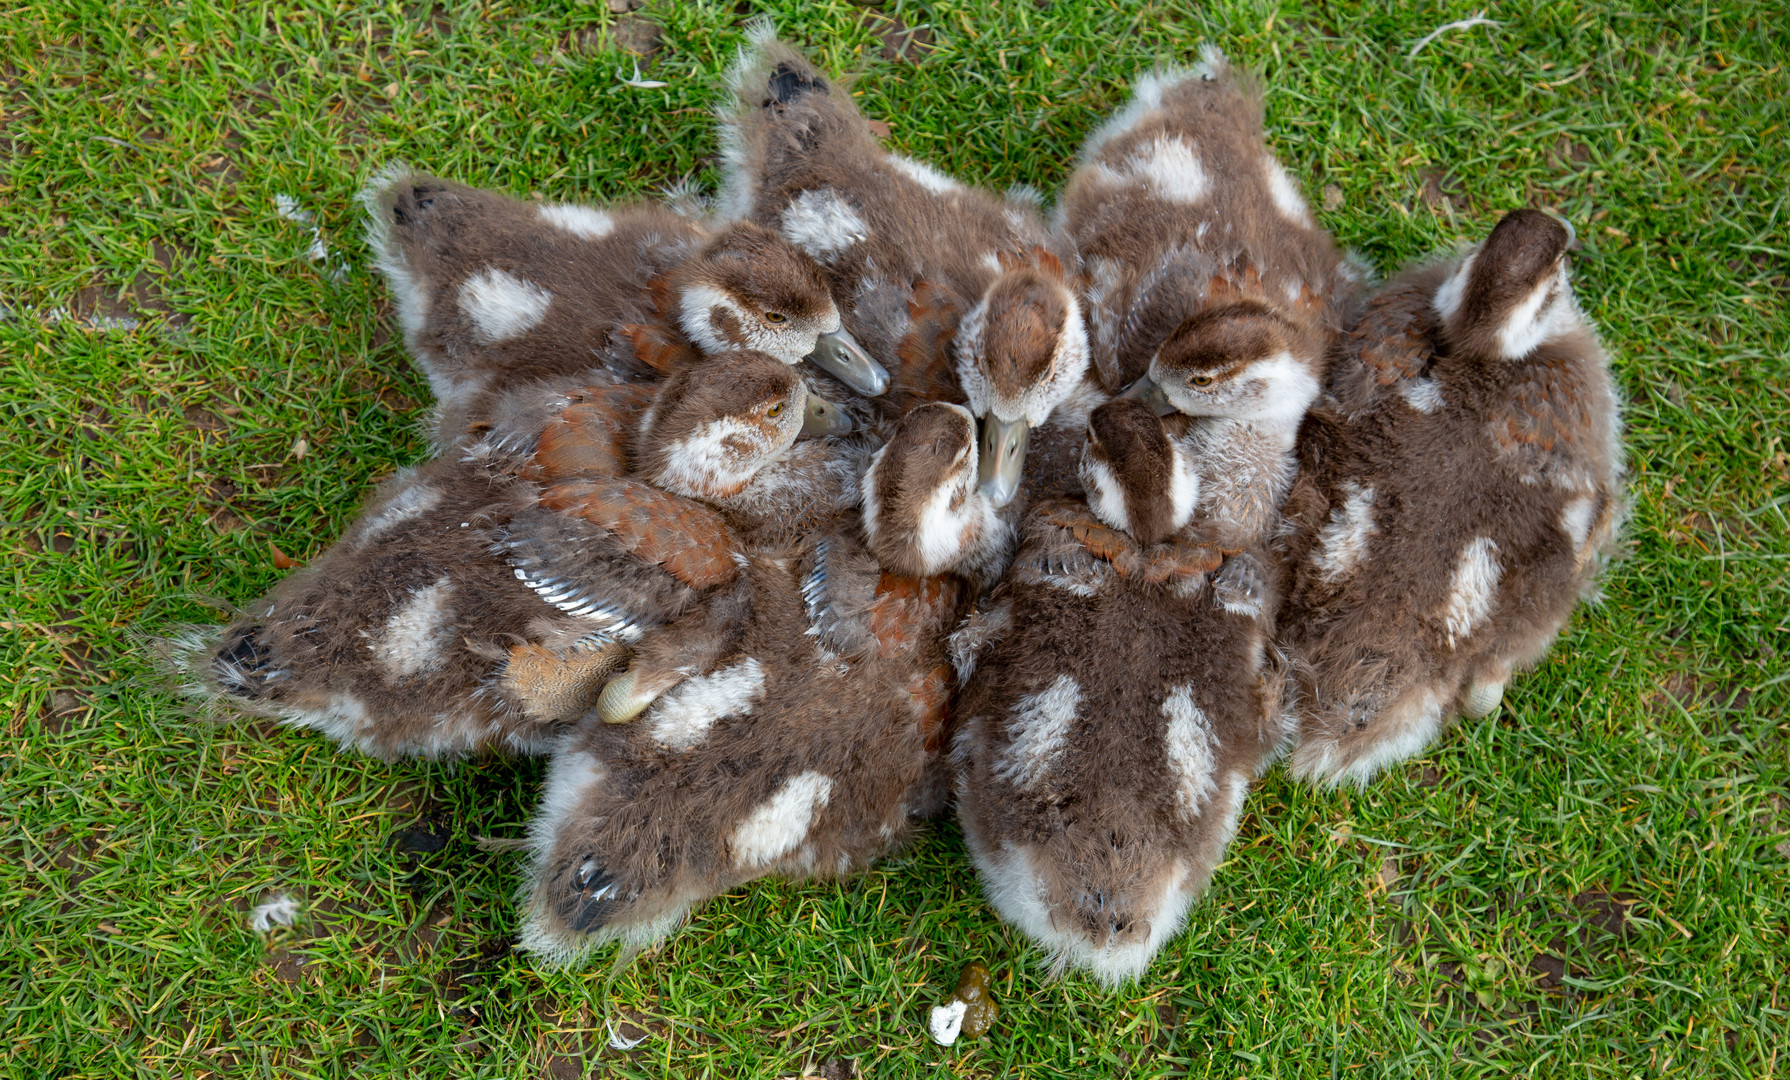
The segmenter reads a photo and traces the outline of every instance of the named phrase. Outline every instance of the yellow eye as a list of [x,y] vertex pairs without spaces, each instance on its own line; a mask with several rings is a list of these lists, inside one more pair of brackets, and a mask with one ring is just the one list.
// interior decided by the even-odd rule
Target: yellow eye
[[1190,378],[1190,383],[1194,386],[1203,388],[1212,385],[1215,381],[1214,377],[1209,375],[1198,375]]
[[770,407],[767,411],[766,415],[770,418],[775,418],[781,415],[785,407],[785,403],[779,402]]
[[787,316],[781,313],[775,312],[766,312],[763,317],[766,322],[774,325],[783,323],[787,321]]

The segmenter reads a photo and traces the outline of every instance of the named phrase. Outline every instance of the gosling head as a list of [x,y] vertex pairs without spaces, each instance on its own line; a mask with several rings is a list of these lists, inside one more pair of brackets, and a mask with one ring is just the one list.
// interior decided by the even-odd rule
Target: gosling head
[[887,388],[888,373],[845,331],[822,269],[806,254],[769,230],[744,221],[728,225],[671,275],[679,325],[697,347],[710,354],[743,349],[761,352],[789,365],[806,358],[860,392],[874,396]]
[[875,454],[863,482],[865,532],[873,553],[885,568],[897,574],[919,577],[954,571],[987,585],[997,578],[1012,540],[1012,529],[998,517],[991,500],[978,490],[978,459],[975,417],[965,408],[950,403],[928,403],[911,410],[902,419],[889,442]]
[[1018,490],[1030,430],[1041,424],[1072,394],[1084,378],[1089,362],[1089,350],[1081,307],[1058,258],[1036,250],[1028,259],[1001,254],[1002,271],[963,321],[957,339],[957,372],[972,412],[982,420],[981,491],[998,507],[1010,502]]
[[1549,339],[1578,327],[1583,322],[1569,283],[1567,252],[1575,237],[1569,224],[1540,211],[1525,209],[1507,214],[1478,249],[1469,254],[1437,291],[1433,303],[1444,324],[1447,339],[1457,354],[1490,360],[1519,360]]
[[800,376],[790,367],[761,352],[735,351],[720,354],[676,372],[664,383],[642,421],[636,472],[643,479],[673,493],[706,500],[726,499],[741,491],[763,467],[781,458],[805,429],[834,427],[839,410],[812,408],[812,403],[827,404],[808,392]]
[[1261,302],[1246,300],[1204,310],[1182,322],[1167,338],[1151,361],[1148,375],[1126,391],[1125,396],[1145,400],[1163,411],[1178,411],[1188,415],[1296,425],[1319,393],[1323,368],[1321,335],[1300,328]]
[[1104,524],[1127,533],[1144,546],[1159,543],[1184,527],[1192,516],[1199,488],[1198,476],[1185,449],[1167,435],[1154,411],[1142,401],[1119,399],[1104,404],[1091,413],[1079,472],[1090,508]]

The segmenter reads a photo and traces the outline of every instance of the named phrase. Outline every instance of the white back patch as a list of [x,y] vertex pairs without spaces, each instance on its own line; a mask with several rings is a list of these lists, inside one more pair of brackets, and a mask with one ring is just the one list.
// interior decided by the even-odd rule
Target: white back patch
[[1333,508],[1329,520],[1319,533],[1320,547],[1313,561],[1325,581],[1334,583],[1348,577],[1366,558],[1371,536],[1378,531],[1372,515],[1376,493],[1373,487],[1361,488],[1352,481],[1346,481],[1340,486],[1346,497],[1341,506]]
[[1160,136],[1134,153],[1126,162],[1127,170],[1134,179],[1148,183],[1154,194],[1166,201],[1194,204],[1205,198],[1210,189],[1210,180],[1194,148],[1180,137]]
[[459,306],[473,322],[476,334],[487,343],[502,341],[524,333],[541,321],[551,302],[552,294],[535,284],[513,276],[499,269],[488,267],[469,277],[461,286],[458,297]]
[[388,619],[383,634],[370,648],[385,667],[390,677],[398,679],[436,670],[445,662],[444,649],[454,640],[453,613],[447,602],[453,591],[449,576],[444,575],[431,585],[412,591],[410,600]]
[[889,164],[897,171],[934,194],[948,194],[962,189],[962,185],[934,167],[901,155],[891,154],[888,159]]
[[1597,500],[1589,496],[1581,496],[1568,502],[1562,510],[1559,522],[1561,529],[1573,543],[1576,550],[1584,547],[1589,537]]
[[1503,569],[1495,557],[1499,547],[1490,537],[1478,537],[1465,546],[1460,554],[1452,580],[1450,594],[1443,613],[1443,620],[1449,646],[1453,647],[1458,639],[1466,636],[1491,613]]
[[1069,675],[1059,675],[1048,688],[1038,693],[1021,697],[1014,706],[1012,719],[1006,725],[1011,740],[993,770],[996,775],[1022,789],[1031,789],[1039,783],[1063,751],[1082,696],[1079,685]]
[[613,217],[608,213],[596,208],[571,204],[547,204],[540,206],[538,213],[541,219],[567,232],[586,240],[599,240],[613,232],[615,225]]
[[1178,780],[1176,799],[1183,818],[1192,821],[1216,791],[1215,758],[1216,739],[1209,718],[1194,701],[1190,684],[1174,687],[1163,702],[1162,711],[1168,721],[1165,737],[1165,751],[1172,771]]
[[1296,184],[1280,163],[1271,154],[1263,157],[1263,167],[1270,195],[1277,210],[1289,221],[1297,225],[1309,227],[1312,221],[1308,207]]
[[686,750],[700,743],[715,722],[727,716],[749,713],[764,691],[764,673],[755,658],[748,657],[739,663],[706,676],[694,677],[681,683],[657,702],[646,719],[650,726],[650,736],[661,745],[674,750]]
[[817,772],[808,771],[791,778],[769,799],[740,822],[730,841],[736,866],[763,867],[795,850],[806,837],[816,812],[828,804],[834,780]]
[[363,546],[376,539],[394,526],[421,516],[431,510],[441,502],[443,495],[440,489],[424,484],[407,487],[381,509],[378,513],[363,526],[356,541],[356,546]]
[[1428,376],[1402,381],[1398,392],[1407,405],[1420,413],[1429,414],[1433,413],[1445,404],[1440,381]]
[[781,216],[781,233],[785,239],[822,262],[867,238],[867,225],[852,206],[838,193],[830,188],[804,191],[785,208]]

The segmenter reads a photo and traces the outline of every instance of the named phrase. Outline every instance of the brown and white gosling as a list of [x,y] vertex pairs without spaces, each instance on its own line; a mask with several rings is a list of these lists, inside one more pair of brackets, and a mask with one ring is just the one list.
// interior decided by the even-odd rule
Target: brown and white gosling
[[1308,418],[1299,444],[1300,473],[1285,509],[1290,588],[1281,619],[1281,641],[1295,663],[1298,741],[1290,762],[1293,775],[1326,784],[1365,783],[1379,770],[1420,752],[1456,714],[1478,718],[1496,710],[1513,671],[1539,659],[1592,586],[1623,513],[1619,403],[1605,352],[1574,297],[1568,269],[1569,226],[1537,210],[1511,212],[1467,256],[1413,268],[1378,292],[1338,352],[1327,398]]
[[[830,459],[829,438],[792,445],[807,416],[804,381],[788,366],[759,353],[730,353],[679,370],[659,388],[615,384],[565,392],[541,410],[497,417],[492,441],[509,449],[470,458],[440,457],[385,484],[342,538],[310,567],[293,574],[222,633],[195,630],[170,645],[187,689],[214,712],[269,716],[291,726],[313,728],[375,757],[449,757],[481,751],[542,752],[561,729],[594,705],[605,680],[627,659],[626,645],[647,629],[702,609],[737,580],[740,543],[730,511],[745,525],[765,508],[768,489],[798,518],[817,504],[857,505],[856,472],[868,451],[847,452],[845,465]],[[564,563],[573,569],[553,576],[540,568]]]
[[488,420],[496,390],[570,375],[590,384],[600,372],[621,379],[664,373],[701,355],[742,349],[760,351],[792,365],[806,357],[863,393],[878,393],[887,376],[844,332],[827,281],[814,261],[786,241],[747,222],[717,223],[677,212],[668,205],[646,202],[608,208],[524,201],[394,166],[379,173],[363,194],[375,264],[388,280],[407,346],[429,379],[440,409],[438,443],[448,446],[470,426]]
[[[630,724],[608,724],[589,714],[556,749],[539,809],[529,827],[534,860],[525,898],[524,946],[556,962],[572,963],[603,942],[619,940],[636,947],[670,934],[696,904],[759,877],[832,877],[856,872],[909,837],[915,822],[941,811],[949,793],[946,722],[954,682],[945,643],[974,596],[974,583],[954,575],[907,576],[881,567],[853,514],[840,514],[813,532],[749,546],[742,568],[744,625],[722,650],[704,649],[698,662],[677,625],[646,635],[640,646],[669,662],[695,668]],[[880,537],[917,524],[888,493],[927,487],[972,495],[977,479],[974,418],[958,406],[932,403],[905,416],[864,480],[866,490],[885,493],[865,507]],[[1002,543],[999,533],[978,535],[976,543]]]
[[[925,401],[965,402],[983,424],[983,486],[999,507],[1016,497],[1023,474],[1032,486],[1063,473],[1074,485],[1074,454],[1088,410],[1105,398],[1088,379],[1088,346],[1077,288],[1031,196],[1000,197],[958,182],[930,166],[883,149],[846,91],[760,24],[729,78],[734,97],[722,114],[723,215],[758,222],[810,254],[824,268],[848,330],[892,371],[885,408],[894,417]],[[1026,473],[1022,467],[1032,440],[1067,463]]]
[[1199,469],[1143,402],[1117,399],[1091,414],[1082,477],[1088,500],[1043,503],[1029,513],[1019,553],[989,612],[959,634],[975,634],[974,674],[961,694],[956,742],[958,814],[986,896],[1000,914],[1048,952],[1054,973],[1080,967],[1111,986],[1141,976],[1161,947],[1178,932],[1238,828],[1248,787],[1284,741],[1279,668],[1268,656],[1274,598],[1269,563],[1260,547],[1229,556],[1193,541]]
[[1196,426],[1192,456],[1204,469],[1199,512],[1233,546],[1249,546],[1270,534],[1293,472],[1293,445],[1301,418],[1323,383],[1325,350],[1354,304],[1360,277],[1314,220],[1295,183],[1265,143],[1261,84],[1232,68],[1220,50],[1208,45],[1192,69],[1153,72],[1137,80],[1130,102],[1089,137],[1058,206],[1057,226],[1071,238],[1082,260],[1092,361],[1105,390],[1146,396],[1190,416],[1210,419]]

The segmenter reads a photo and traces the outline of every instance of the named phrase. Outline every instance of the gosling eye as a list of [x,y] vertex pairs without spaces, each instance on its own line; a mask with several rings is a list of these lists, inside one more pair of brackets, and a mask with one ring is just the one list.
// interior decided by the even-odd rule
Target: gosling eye
[[777,402],[769,407],[766,412],[766,417],[774,419],[781,415],[785,407],[785,402]]
[[788,317],[785,314],[777,312],[764,312],[763,317],[766,322],[775,325],[785,323]]
[[1194,386],[1203,388],[1211,386],[1215,382],[1215,378],[1210,375],[1194,375],[1189,380],[1190,384]]

